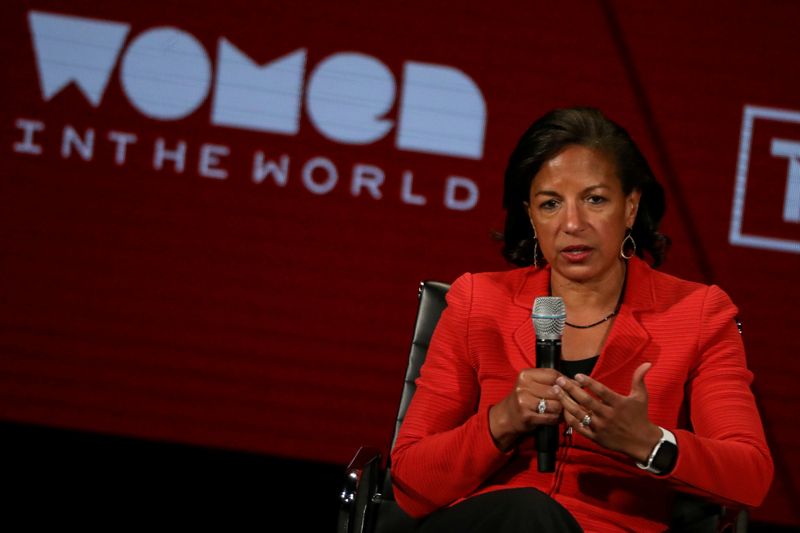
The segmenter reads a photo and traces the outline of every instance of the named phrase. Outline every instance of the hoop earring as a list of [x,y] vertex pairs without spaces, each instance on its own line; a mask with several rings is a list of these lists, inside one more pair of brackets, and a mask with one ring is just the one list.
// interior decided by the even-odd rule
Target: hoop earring
[[[620,249],[620,255],[622,259],[629,260],[634,256],[636,252],[636,245],[635,241],[632,236],[632,228],[627,228],[626,235],[621,244]],[[625,255],[624,248],[625,250],[625,245],[626,241],[629,241],[633,248],[632,252],[628,255]]]
[[538,240],[532,218],[530,220],[533,233],[533,267],[538,269],[538,263],[537,259],[538,253]]

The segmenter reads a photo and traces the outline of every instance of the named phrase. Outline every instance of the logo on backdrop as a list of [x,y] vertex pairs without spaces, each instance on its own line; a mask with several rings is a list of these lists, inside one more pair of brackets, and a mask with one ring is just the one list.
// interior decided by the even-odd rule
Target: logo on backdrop
[[729,235],[730,244],[794,253],[800,253],[800,111],[795,111],[746,105],[744,109]]
[[[130,105],[147,118],[159,121],[176,121],[191,114],[210,98],[210,125],[287,136],[298,135],[302,109],[315,129],[327,139],[345,145],[367,145],[391,135],[397,149],[474,160],[482,159],[487,106],[480,90],[471,78],[452,66],[406,61],[399,84],[388,67],[375,57],[355,52],[335,53],[308,69],[306,49],[299,49],[260,66],[226,38],[219,38],[215,65],[203,45],[191,34],[174,27],[157,27],[142,32],[125,45],[131,25],[119,22],[31,11],[29,21],[42,96],[46,102],[73,82],[92,107],[100,107],[111,76],[119,62],[120,86]],[[337,167],[329,158],[315,157],[305,162],[300,173],[303,184],[313,194],[326,194],[335,187],[339,179]],[[447,176],[442,199],[447,209],[471,210],[478,202],[478,186],[473,180],[462,176]],[[289,154],[271,158],[259,150],[252,155],[252,182],[259,183],[269,177],[280,187],[288,180]],[[199,149],[198,174],[207,178],[226,179],[225,159],[232,154],[231,146],[204,143]],[[383,170],[373,165],[355,164],[349,186],[354,197],[364,193],[380,199],[385,178]],[[66,124],[62,132],[62,157],[77,156],[89,161],[94,155],[96,133],[93,127],[81,132]],[[186,163],[186,142],[157,138],[153,147],[153,169],[160,170],[169,164],[175,172],[183,173]],[[20,118],[15,122],[23,138],[13,146],[16,152],[38,155],[43,152],[35,137],[47,127],[42,121]],[[139,141],[135,132],[109,131],[106,138],[113,146],[115,164],[125,165],[127,150]],[[413,172],[402,173],[401,202],[423,206],[428,199],[413,192]],[[400,91],[396,120],[387,117]],[[304,88],[307,69],[310,73]]]

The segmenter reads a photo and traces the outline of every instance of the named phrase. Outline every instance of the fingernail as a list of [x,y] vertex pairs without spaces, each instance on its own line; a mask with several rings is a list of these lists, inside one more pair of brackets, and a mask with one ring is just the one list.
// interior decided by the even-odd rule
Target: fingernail
[[575,380],[579,382],[579,383],[583,383],[585,381],[586,377],[584,374],[579,373],[575,375]]
[[559,394],[561,393],[561,389],[558,385],[554,385],[552,388],[553,393],[558,395]]
[[563,377],[559,377],[558,379],[557,377],[556,383],[562,387],[566,385],[566,381]]

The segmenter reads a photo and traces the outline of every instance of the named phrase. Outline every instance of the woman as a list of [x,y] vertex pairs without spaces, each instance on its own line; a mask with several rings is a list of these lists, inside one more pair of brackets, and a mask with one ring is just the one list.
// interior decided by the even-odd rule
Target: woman
[[[394,492],[400,506],[413,517],[423,517],[421,531],[664,530],[668,523],[675,491],[690,492],[721,503],[755,507],[764,499],[772,478],[772,463],[751,389],[742,342],[735,322],[736,308],[722,290],[657,273],[643,259],[647,251],[656,267],[662,260],[668,240],[657,232],[664,210],[664,196],[646,161],[625,130],[592,108],[573,108],[548,112],[526,131],[511,156],[505,179],[504,206],[507,212],[503,254],[520,268],[501,273],[465,274],[453,283],[392,455]],[[535,368],[535,337],[530,318],[535,297],[560,296],[566,305],[567,321],[563,334],[561,371]],[[561,437],[555,472],[538,472],[533,430],[542,425],[559,425]]]

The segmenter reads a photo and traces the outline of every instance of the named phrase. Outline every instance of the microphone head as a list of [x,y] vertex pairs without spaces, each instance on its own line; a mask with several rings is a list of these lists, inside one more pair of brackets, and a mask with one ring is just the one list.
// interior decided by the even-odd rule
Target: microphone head
[[559,340],[563,333],[564,326],[566,319],[566,312],[565,305],[561,297],[537,297],[534,302],[532,313],[532,318],[535,330],[536,337],[540,339],[551,340]]

